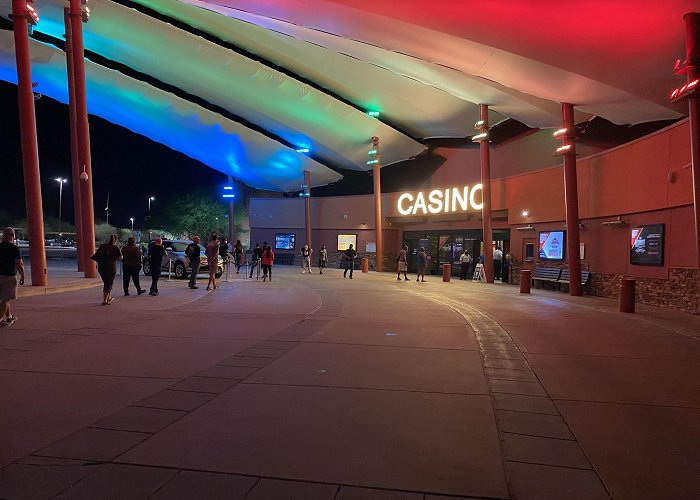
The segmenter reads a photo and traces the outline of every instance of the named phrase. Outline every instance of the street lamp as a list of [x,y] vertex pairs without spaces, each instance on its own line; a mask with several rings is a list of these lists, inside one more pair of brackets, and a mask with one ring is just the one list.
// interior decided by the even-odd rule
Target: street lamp
[[150,196],[149,198],[148,196],[148,210],[150,216],[151,206],[151,202],[155,200],[155,198],[154,196]]
[[133,233],[134,227],[134,219],[133,217],[129,219],[131,222],[131,229]]
[[54,180],[59,183],[59,203],[58,226],[58,232],[60,235],[61,231],[61,223],[62,201],[62,187],[64,183],[67,183],[67,179],[63,178],[55,178]]

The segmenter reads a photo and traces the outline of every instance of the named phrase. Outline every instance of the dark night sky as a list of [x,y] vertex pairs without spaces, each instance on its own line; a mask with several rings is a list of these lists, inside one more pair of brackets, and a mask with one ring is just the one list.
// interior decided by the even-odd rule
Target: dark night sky
[[[211,188],[214,193],[226,180],[226,176],[193,159],[91,114],[90,120],[91,154],[92,159],[95,211],[97,219],[104,219],[104,210],[108,189],[110,193],[110,223],[122,227],[128,227],[132,216],[142,221],[147,211],[147,197],[152,194],[157,199],[152,206],[153,213],[166,205],[169,199],[197,188]],[[57,177],[71,178],[70,141],[68,107],[47,97],[35,101],[44,215],[57,217],[58,211],[59,186],[53,179]],[[16,85],[0,81],[0,150],[2,154],[0,162],[0,215],[4,212],[21,219],[25,216],[23,179]],[[72,186],[64,184],[63,199],[63,220],[73,222]],[[9,221],[0,221],[0,225],[7,225]]]

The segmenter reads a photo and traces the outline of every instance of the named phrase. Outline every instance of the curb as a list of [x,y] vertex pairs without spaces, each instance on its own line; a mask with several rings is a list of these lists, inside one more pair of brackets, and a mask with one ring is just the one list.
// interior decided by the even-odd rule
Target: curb
[[27,286],[29,287],[19,289],[18,298],[48,295],[53,294],[87,289],[97,287],[101,285],[101,283],[97,281],[92,281],[73,285],[50,287],[52,286],[41,287]]

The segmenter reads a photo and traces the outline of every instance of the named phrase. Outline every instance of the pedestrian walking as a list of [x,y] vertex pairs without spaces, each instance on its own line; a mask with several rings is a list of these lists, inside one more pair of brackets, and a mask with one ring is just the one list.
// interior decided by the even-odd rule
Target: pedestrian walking
[[206,290],[209,291],[213,285],[213,289],[217,289],[216,278],[216,273],[218,269],[219,243],[217,234],[213,233],[211,236],[210,241],[205,250],[205,256],[206,254],[209,273],[209,278]]
[[264,248],[262,254],[261,260],[263,272],[263,283],[267,278],[269,274],[269,281],[272,282],[272,268],[274,261],[274,253],[270,245],[266,242],[264,242]]
[[355,260],[357,253],[354,249],[351,243],[348,248],[343,253],[343,259],[345,268],[343,277],[345,278],[349,269],[350,275],[350,279],[353,279],[354,260]]
[[494,271],[494,280],[501,280],[502,276],[502,265],[503,253],[500,247],[497,246],[493,251]]
[[18,284],[17,275],[19,275],[19,285],[24,285],[25,275],[23,263],[18,246],[14,243],[15,239],[15,233],[14,229],[10,227],[6,227],[3,232],[2,242],[0,242],[0,327],[5,327],[10,326],[16,322],[17,317],[11,313],[10,301],[17,299],[17,292]]
[[470,268],[473,261],[473,259],[469,252],[465,249],[463,253],[460,257],[460,280],[466,280]]
[[254,270],[258,269],[257,270],[256,280],[259,279],[259,274],[260,266],[263,250],[257,242],[252,252],[251,259],[251,265],[250,274],[249,278],[252,279]]
[[111,305],[114,299],[111,295],[113,284],[116,274],[116,262],[122,259],[122,255],[120,249],[116,244],[117,240],[116,234],[111,234],[109,238],[108,242],[102,244],[91,258],[97,262],[98,272],[103,282],[103,298],[102,305]]
[[307,273],[307,269],[310,274],[312,273],[311,266],[311,257],[313,250],[309,246],[305,244],[301,249],[302,265],[302,273]]
[[326,245],[322,245],[319,251],[318,264],[319,270],[319,274],[323,274],[323,270],[326,266],[327,260],[327,250],[325,246]]
[[409,280],[407,276],[408,258],[408,246],[404,245],[404,247],[400,251],[397,257],[397,281],[401,281],[401,274],[403,273],[405,282]]
[[153,244],[149,246],[148,252],[152,282],[149,293],[150,296],[159,296],[158,284],[161,274],[164,258],[169,258],[167,252],[163,246],[162,238],[157,237]]
[[200,243],[201,241],[199,236],[195,235],[193,238],[193,242],[188,245],[185,250],[185,254],[188,258],[191,271],[188,286],[191,289],[198,289],[196,283],[201,262],[201,248]]
[[244,248],[240,240],[237,240],[233,250],[236,269],[236,274],[239,274],[240,268],[245,262]]
[[129,237],[126,245],[122,247],[121,251],[122,255],[122,265],[123,283],[124,295],[129,297],[129,289],[130,281],[133,281],[138,296],[146,292],[140,287],[139,275],[142,264],[142,256],[141,249],[136,245],[134,237]]
[[417,281],[425,282],[425,272],[428,261],[428,258],[425,251],[425,247],[420,247],[416,260],[418,268]]
[[229,243],[227,238],[224,238],[219,247],[219,255],[223,262],[224,267],[226,274],[226,278],[228,281],[229,271],[230,271],[229,267],[231,259],[231,254],[229,250]]

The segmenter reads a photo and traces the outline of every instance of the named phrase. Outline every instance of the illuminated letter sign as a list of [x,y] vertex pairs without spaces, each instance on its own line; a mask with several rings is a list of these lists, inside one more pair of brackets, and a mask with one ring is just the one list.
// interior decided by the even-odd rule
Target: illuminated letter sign
[[398,197],[397,207],[399,214],[406,216],[409,215],[422,215],[446,213],[460,213],[467,212],[471,210],[481,210],[483,206],[483,201],[477,202],[477,193],[482,191],[482,184],[476,184],[470,190],[469,186],[449,188],[443,190],[437,189],[432,190],[426,194],[420,191],[416,193],[403,193]]

